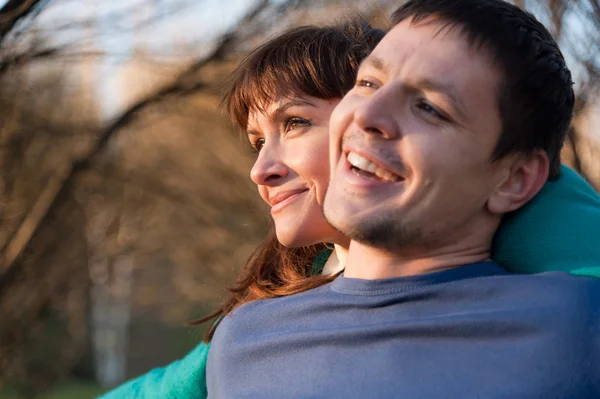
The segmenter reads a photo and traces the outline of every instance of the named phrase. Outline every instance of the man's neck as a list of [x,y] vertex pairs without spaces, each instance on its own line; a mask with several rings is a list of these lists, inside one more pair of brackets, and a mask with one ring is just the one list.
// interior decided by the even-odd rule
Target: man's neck
[[453,247],[441,248],[434,251],[416,251],[409,255],[387,251],[370,247],[352,240],[349,250],[344,274],[345,278],[356,278],[372,280],[417,275],[435,272],[449,269],[473,263],[485,261],[490,259],[489,245],[477,245],[461,248]]

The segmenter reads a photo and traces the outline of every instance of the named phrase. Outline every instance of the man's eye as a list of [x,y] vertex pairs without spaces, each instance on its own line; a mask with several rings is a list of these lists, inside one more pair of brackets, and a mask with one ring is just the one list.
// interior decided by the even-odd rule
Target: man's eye
[[375,89],[377,88],[376,84],[368,80],[364,79],[359,79],[356,84],[356,86],[363,87],[371,88]]
[[311,125],[310,121],[306,119],[297,117],[291,117],[286,121],[285,126],[285,133],[287,133],[292,130],[296,129],[300,127],[307,127]]
[[448,121],[448,118],[438,111],[437,109],[427,102],[423,101],[421,101],[417,106],[419,109],[431,116],[436,118],[437,119],[445,121]]
[[265,143],[265,139],[261,138],[251,143],[253,150],[253,152],[258,153],[263,147]]

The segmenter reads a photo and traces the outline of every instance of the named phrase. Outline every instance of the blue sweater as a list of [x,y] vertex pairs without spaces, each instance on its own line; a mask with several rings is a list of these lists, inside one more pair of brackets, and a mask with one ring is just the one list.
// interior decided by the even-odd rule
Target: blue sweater
[[367,280],[339,277],[332,283],[295,295],[243,304],[222,321],[213,339],[208,361],[207,376],[209,399],[244,398],[250,399],[337,398],[355,399],[372,398],[545,398],[600,398],[600,280],[573,276],[559,272],[531,275],[511,274],[493,262],[483,262],[431,274],[378,280]]
[[[557,181],[547,183],[533,201],[517,212],[507,217],[495,238],[493,247],[492,256],[498,263],[510,270],[523,273],[534,273],[551,270],[559,270],[585,275],[600,277],[600,197],[582,178],[569,168],[562,166],[561,176]],[[202,343],[184,358],[163,368],[156,369],[105,394],[99,399],[205,399],[207,390],[206,385],[206,366],[209,344]]]

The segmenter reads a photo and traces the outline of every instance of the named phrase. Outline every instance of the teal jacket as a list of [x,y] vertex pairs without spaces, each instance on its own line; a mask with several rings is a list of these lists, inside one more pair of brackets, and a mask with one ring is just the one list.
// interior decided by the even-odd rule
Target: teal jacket
[[202,399],[207,398],[206,375],[206,365],[210,344],[203,342],[183,358],[164,367],[155,369],[122,385],[98,398],[99,399]]
[[[563,166],[561,178],[553,182],[548,182],[534,200],[514,214],[507,216],[495,238],[493,245],[492,256],[497,262],[513,272],[526,273],[538,273],[546,271],[563,271],[581,275],[600,277],[600,197],[582,178],[569,168]],[[202,343],[185,357],[163,368],[156,369],[113,390],[104,395],[99,399],[205,399],[207,395],[206,378],[205,374],[208,352],[210,344]],[[321,256],[312,269],[316,272],[320,272],[328,256]]]

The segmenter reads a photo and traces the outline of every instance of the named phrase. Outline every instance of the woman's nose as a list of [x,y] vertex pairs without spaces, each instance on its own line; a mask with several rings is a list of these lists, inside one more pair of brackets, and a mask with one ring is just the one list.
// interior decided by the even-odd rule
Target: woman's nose
[[261,150],[251,170],[250,176],[254,183],[258,185],[274,185],[282,178],[286,177],[289,173],[289,169],[281,159],[276,148],[270,148],[266,144]]

